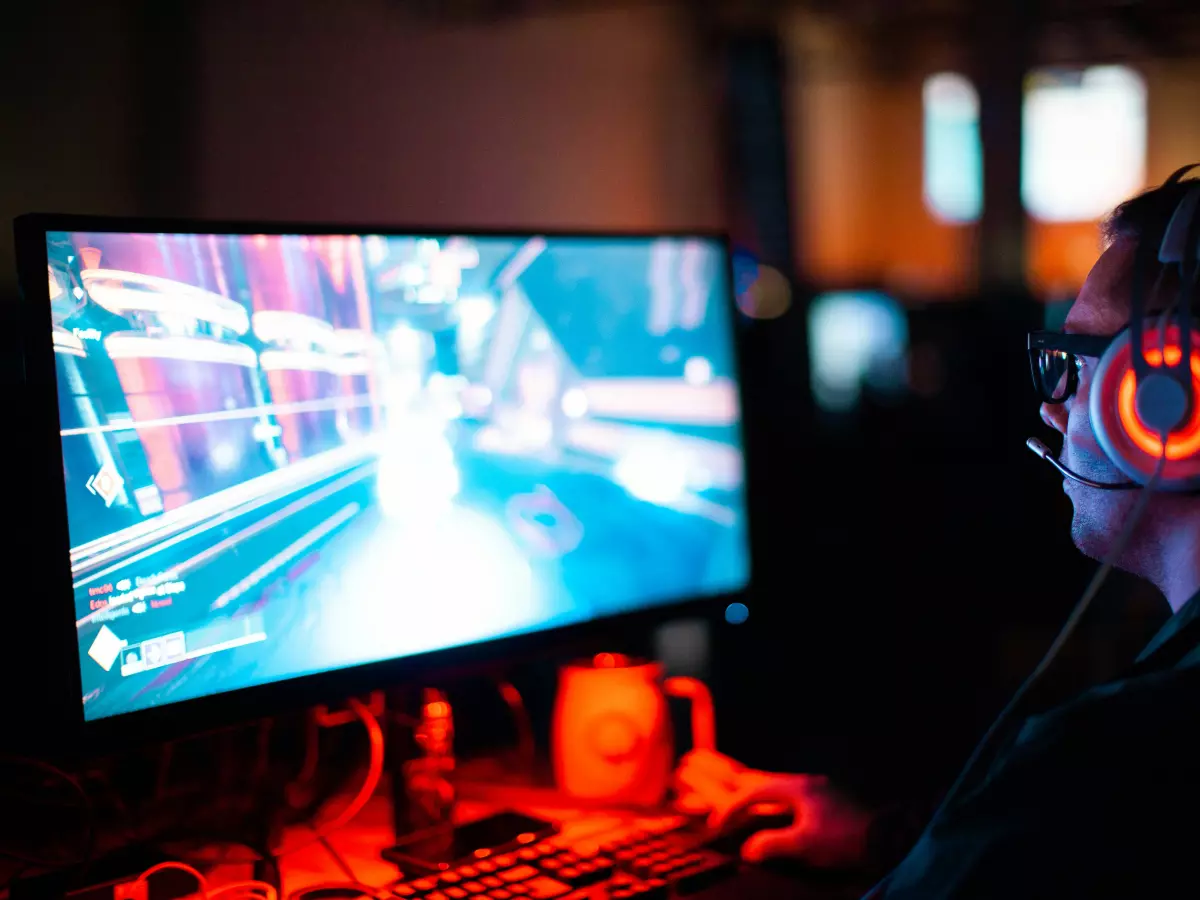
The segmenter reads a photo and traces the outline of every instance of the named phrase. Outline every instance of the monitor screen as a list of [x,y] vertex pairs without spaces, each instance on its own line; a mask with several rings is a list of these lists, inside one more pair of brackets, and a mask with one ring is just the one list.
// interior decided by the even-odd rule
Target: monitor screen
[[808,318],[809,348],[812,387],[818,406],[829,412],[841,413],[853,410],[859,403],[864,387],[871,387],[883,395],[895,395],[907,387],[908,322],[904,308],[894,299],[878,290],[832,292],[819,295],[810,303]]
[[741,590],[750,579],[744,476],[727,252],[722,241],[706,238],[49,232],[46,236],[70,554],[85,719],[93,720],[263,684]]

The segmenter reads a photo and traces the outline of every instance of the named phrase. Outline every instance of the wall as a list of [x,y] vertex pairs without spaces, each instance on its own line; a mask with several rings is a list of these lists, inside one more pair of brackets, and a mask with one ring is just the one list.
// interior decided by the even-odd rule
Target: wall
[[922,197],[922,80],[912,76],[883,79],[867,75],[866,51],[839,29],[798,15],[787,20],[783,32],[790,59],[790,100],[794,148],[794,215],[798,223],[796,254],[806,276],[822,286],[878,285],[897,292],[935,298],[959,293],[969,287],[974,269],[972,228],[938,222],[925,208]]
[[[974,279],[973,228],[938,223],[925,208],[922,199],[922,82],[926,73],[883,76],[869,74],[858,49],[844,34],[796,16],[784,31],[793,57],[792,101],[796,175],[797,255],[808,276],[820,285],[877,284],[901,294],[950,297],[972,286]],[[1148,87],[1147,186],[1159,183],[1183,163],[1200,160],[1200,121],[1195,114],[1195,99],[1200,91],[1200,62],[1151,62],[1139,67]],[[1058,297],[1077,291],[1101,248],[1095,223],[1031,223],[1027,233],[1028,279],[1036,291]]]
[[[1200,118],[1196,114],[1197,98],[1200,94],[1200,61],[1174,61],[1148,61],[1137,66],[1147,84],[1147,187],[1159,184],[1183,164],[1200,161]],[[1029,231],[1029,245],[1031,276],[1036,287],[1050,293],[1069,294],[1078,289],[1098,255],[1100,243],[1094,223],[1035,223]]]
[[[443,28],[407,19],[387,0],[346,3],[217,0],[192,7],[189,34],[144,35],[147,11],[135,0],[90,5],[77,0],[49,0],[11,15],[0,38],[5,102],[0,124],[0,219],[31,211],[364,221],[435,226],[672,228],[721,227],[723,215],[711,76],[676,5],[546,17],[496,26]],[[11,228],[0,228],[0,297],[14,296]],[[170,54],[183,43],[190,55],[166,74],[156,66],[155,45]],[[148,91],[144,72],[181,81]]]
[[198,211],[208,216],[308,218],[437,226],[574,226],[641,228],[715,227],[721,224],[714,128],[701,61],[691,48],[686,22],[669,6],[547,17],[487,27],[437,27],[415,24],[384,0],[340,4],[267,0],[251,4],[220,2],[205,5],[200,23],[202,72],[198,165]]
[[129,3],[89,4],[50,0],[37,4],[24,4],[5,13],[5,26],[0,31],[0,83],[4,98],[0,118],[0,295],[7,303],[16,291],[10,219],[24,212],[127,213],[133,191],[133,148],[138,129],[133,82],[135,47],[131,36]]

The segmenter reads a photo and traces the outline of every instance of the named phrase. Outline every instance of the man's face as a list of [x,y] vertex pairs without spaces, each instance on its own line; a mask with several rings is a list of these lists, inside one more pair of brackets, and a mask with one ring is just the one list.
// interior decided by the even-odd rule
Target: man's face
[[[1130,308],[1129,300],[1135,245],[1129,240],[1117,240],[1104,252],[1089,274],[1066,319],[1064,331],[1081,334],[1111,337],[1127,324]],[[1076,393],[1061,405],[1042,404],[1042,420],[1064,436],[1061,462],[1080,474],[1099,482],[1119,482],[1129,480],[1106,456],[1096,440],[1089,417],[1089,399],[1093,376],[1099,360],[1082,358]],[[1073,503],[1072,538],[1077,547],[1088,556],[1098,559],[1105,557],[1136,500],[1137,492],[1096,490],[1065,479],[1064,488]]]

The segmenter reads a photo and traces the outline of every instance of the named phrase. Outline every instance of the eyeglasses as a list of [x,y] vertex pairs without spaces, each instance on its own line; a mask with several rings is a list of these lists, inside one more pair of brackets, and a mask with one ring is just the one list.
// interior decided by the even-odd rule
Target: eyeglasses
[[1100,359],[1104,354],[1116,336],[1099,336],[1047,331],[1035,331],[1028,334],[1028,350],[1032,376],[1035,388],[1043,401],[1049,404],[1062,404],[1078,390],[1079,370],[1081,366],[1080,358]]

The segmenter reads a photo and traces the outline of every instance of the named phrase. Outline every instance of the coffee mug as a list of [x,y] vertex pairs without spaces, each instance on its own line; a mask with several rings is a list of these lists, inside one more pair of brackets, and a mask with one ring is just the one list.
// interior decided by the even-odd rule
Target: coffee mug
[[572,798],[617,806],[655,807],[661,804],[667,791],[674,762],[674,739],[666,697],[685,697],[691,701],[691,724],[694,747],[715,750],[715,719],[711,695],[705,684],[693,678],[680,677],[664,678],[663,665],[616,654],[600,654],[591,660],[572,663],[561,669],[552,725],[552,755],[557,788]]

